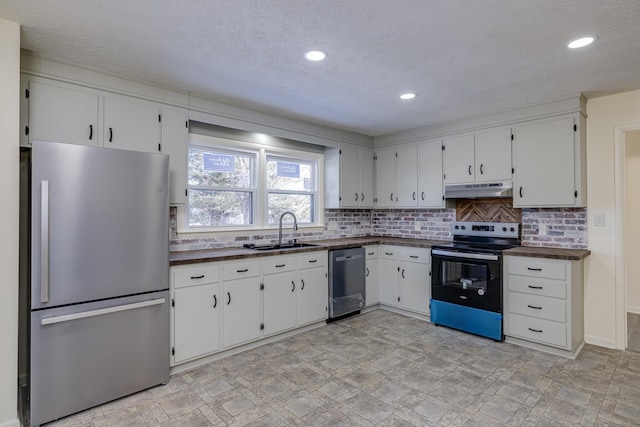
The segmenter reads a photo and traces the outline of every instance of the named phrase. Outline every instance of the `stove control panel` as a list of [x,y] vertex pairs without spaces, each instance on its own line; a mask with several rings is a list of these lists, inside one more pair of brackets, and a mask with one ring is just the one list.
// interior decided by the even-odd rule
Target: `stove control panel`
[[519,237],[520,223],[481,222],[454,222],[452,225],[452,232],[454,236],[478,236],[504,238],[513,238],[517,239]]

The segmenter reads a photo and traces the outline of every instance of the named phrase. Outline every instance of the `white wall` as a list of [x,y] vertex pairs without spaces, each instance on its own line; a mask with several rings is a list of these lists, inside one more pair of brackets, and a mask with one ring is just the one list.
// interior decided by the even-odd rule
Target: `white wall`
[[626,246],[626,256],[628,261],[626,267],[627,293],[626,299],[627,311],[640,314],[640,263],[633,260],[640,260],[640,184],[640,140],[640,132],[627,132],[625,140],[625,183],[625,199],[626,203],[625,214],[625,229],[627,237]]
[[0,19],[0,200],[0,224],[2,224],[2,233],[0,237],[0,270],[2,274],[0,284],[0,336],[2,340],[0,347],[0,427],[18,426],[17,411],[17,369],[18,269],[19,167],[19,95],[20,47],[20,31],[19,24]]
[[[620,324],[616,324],[616,277],[616,252],[616,245],[621,244],[616,237],[616,217],[619,213],[616,209],[615,190],[616,163],[615,134],[616,128],[627,127],[637,125],[640,129],[640,90],[615,95],[591,99],[587,104],[587,136],[588,206],[588,244],[592,255],[586,259],[585,276],[585,340],[590,343],[611,348],[624,348],[624,337]],[[605,227],[594,227],[593,218],[594,213],[605,213]]]

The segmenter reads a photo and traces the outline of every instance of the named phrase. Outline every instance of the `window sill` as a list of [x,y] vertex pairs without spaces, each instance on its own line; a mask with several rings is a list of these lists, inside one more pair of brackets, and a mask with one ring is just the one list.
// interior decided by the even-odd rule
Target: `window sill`
[[[203,237],[226,236],[232,235],[235,236],[251,236],[269,234],[277,234],[279,229],[277,226],[276,227],[262,228],[254,228],[250,229],[244,228],[233,228],[233,227],[221,229],[204,229],[200,230],[190,229],[178,229],[177,232],[178,236],[185,235]],[[324,231],[326,227],[319,225],[298,225],[298,233]],[[287,235],[293,232],[291,224],[283,225],[283,234]]]

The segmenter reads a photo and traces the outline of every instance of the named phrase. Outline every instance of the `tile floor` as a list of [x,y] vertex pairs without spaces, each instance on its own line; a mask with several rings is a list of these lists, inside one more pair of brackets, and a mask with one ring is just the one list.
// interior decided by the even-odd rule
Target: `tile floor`
[[172,377],[169,383],[54,422],[48,426],[370,426],[619,426],[640,425],[640,353],[612,350],[588,345],[576,361],[505,343],[496,342],[382,310],[375,310],[199,367]]

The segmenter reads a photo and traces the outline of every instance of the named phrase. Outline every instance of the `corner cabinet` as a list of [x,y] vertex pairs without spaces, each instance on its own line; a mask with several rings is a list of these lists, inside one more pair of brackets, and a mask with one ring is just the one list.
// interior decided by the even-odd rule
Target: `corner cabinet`
[[584,319],[583,260],[567,260],[512,256],[505,256],[504,271],[505,282],[504,317],[506,340],[522,345],[574,358],[578,355],[584,344]]
[[349,144],[341,144],[340,148],[329,148],[325,150],[325,208],[370,208],[374,206],[374,151],[370,149]]
[[514,128],[514,183],[513,206],[518,208],[529,207],[586,207],[586,136],[586,118],[578,113],[523,124]]

